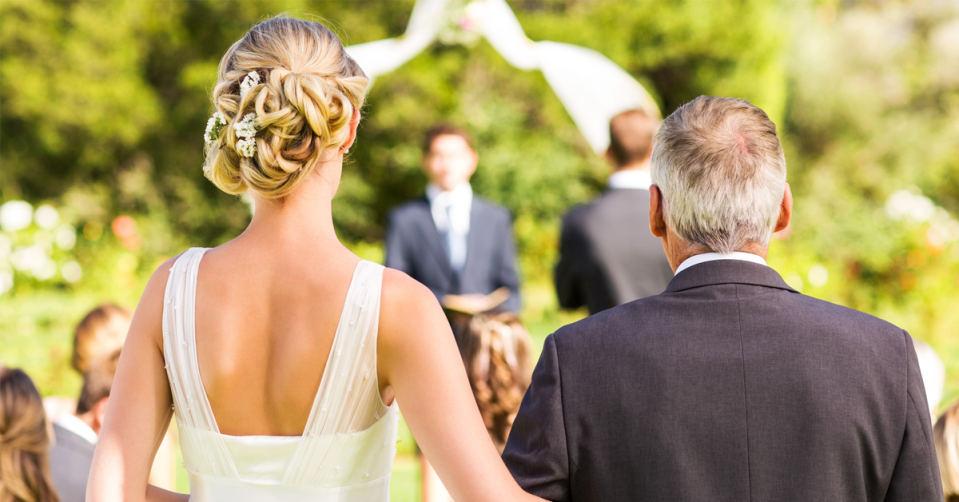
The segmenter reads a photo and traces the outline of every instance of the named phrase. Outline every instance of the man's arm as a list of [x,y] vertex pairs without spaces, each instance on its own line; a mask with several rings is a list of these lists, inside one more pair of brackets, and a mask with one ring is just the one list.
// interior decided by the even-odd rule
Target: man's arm
[[503,305],[506,310],[518,313],[521,307],[520,284],[517,266],[517,260],[515,242],[512,224],[508,213],[505,213],[504,226],[505,228],[502,247],[501,261],[498,276],[498,287],[507,287],[510,291],[510,296]]
[[943,500],[943,492],[933,440],[931,420],[923,383],[913,343],[907,332],[903,332],[905,339],[907,362],[907,414],[904,435],[897,462],[885,497],[885,501],[921,501],[938,502]]
[[559,306],[565,309],[577,309],[585,304],[580,285],[580,276],[585,258],[582,251],[584,240],[573,220],[573,213],[569,213],[563,220],[560,240],[559,259],[554,269],[554,280]]
[[553,501],[570,501],[569,480],[569,460],[562,403],[562,392],[558,357],[554,335],[550,335],[546,339],[542,354],[533,374],[531,384],[524,397],[519,411],[514,421],[503,455],[504,462],[520,486],[529,493]]

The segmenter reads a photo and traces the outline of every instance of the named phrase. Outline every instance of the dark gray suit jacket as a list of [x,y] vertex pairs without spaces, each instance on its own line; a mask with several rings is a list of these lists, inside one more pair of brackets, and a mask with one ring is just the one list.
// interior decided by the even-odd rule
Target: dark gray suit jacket
[[403,271],[432,290],[439,300],[447,294],[489,294],[501,287],[507,287],[511,293],[509,300],[503,305],[504,309],[515,312],[520,309],[519,284],[516,263],[516,255],[510,215],[506,209],[474,196],[472,204],[466,261],[462,273],[455,272],[451,267],[447,250],[433,220],[428,199],[422,198],[408,202],[391,211],[387,228],[385,266]]
[[554,270],[554,277],[559,303],[562,308],[573,309],[586,305],[591,314],[638,299],[661,293],[672,278],[673,274],[662,247],[661,241],[651,234],[648,227],[649,191],[641,189],[611,189],[589,204],[575,208],[564,216],[560,244],[560,258]]
[[62,502],[84,502],[87,482],[92,464],[95,446],[83,438],[56,424],[53,424],[55,443],[50,451],[49,458],[53,482]]
[[875,317],[799,294],[787,286],[773,269],[748,262],[724,260],[695,265],[677,275],[663,294],[617,307],[561,329],[549,336],[502,456],[515,478],[527,491],[553,501],[770,501],[823,502],[884,501],[941,502],[943,498],[925,394],[912,342],[906,332]]

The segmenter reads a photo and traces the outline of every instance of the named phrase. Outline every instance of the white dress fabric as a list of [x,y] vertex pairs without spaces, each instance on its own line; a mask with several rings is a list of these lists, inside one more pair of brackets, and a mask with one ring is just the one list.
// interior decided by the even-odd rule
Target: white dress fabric
[[195,347],[195,304],[198,267],[206,249],[194,247],[182,255],[173,266],[166,287],[162,323],[165,364],[171,389],[185,467],[189,474],[192,502],[290,501],[346,502],[389,501],[389,482],[396,450],[398,405],[385,406],[380,396],[376,374],[376,345],[383,266],[362,260],[355,269],[319,388],[303,434],[290,437],[266,436],[229,436],[220,433],[201,380]]

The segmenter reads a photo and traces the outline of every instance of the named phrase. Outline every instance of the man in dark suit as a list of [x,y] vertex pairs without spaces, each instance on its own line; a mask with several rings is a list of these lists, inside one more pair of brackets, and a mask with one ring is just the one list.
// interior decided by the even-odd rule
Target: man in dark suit
[[62,502],[81,502],[85,499],[86,487],[99,431],[102,425],[119,358],[121,352],[117,351],[110,356],[95,362],[83,377],[83,385],[75,414],[64,414],[53,425],[55,440],[50,452],[49,459],[53,481]]
[[[425,196],[408,202],[392,210],[389,216],[386,240],[386,266],[406,273],[429,288],[444,306],[467,312],[482,312],[490,307],[487,295],[501,288],[509,290],[509,296],[500,308],[517,313],[520,307],[519,283],[511,221],[508,211],[473,194],[469,181],[476,169],[478,158],[470,136],[465,130],[447,125],[439,125],[428,131],[424,141],[422,167],[429,180]],[[423,501],[449,500],[448,494],[425,457],[421,455]],[[463,333],[453,317],[454,331]]]
[[658,239],[651,235],[647,227],[650,183],[649,163],[658,121],[641,110],[629,110],[616,115],[610,122],[610,145],[606,157],[616,170],[608,180],[608,190],[591,203],[574,209],[564,216],[560,244],[560,258],[554,270],[555,285],[560,306],[566,309],[575,309],[585,305],[591,314],[641,298],[661,293],[672,278],[673,274]]
[[790,288],[765,262],[770,234],[788,224],[793,209],[783,153],[774,125],[761,110],[740,99],[700,97],[678,109],[662,125],[653,151],[650,224],[677,273],[664,293],[616,307],[564,328],[549,336],[505,448],[504,460],[518,482],[530,492],[550,500],[591,501],[943,501],[924,387],[909,334],[877,318],[800,294]]
[[495,205],[473,194],[469,181],[477,166],[477,156],[470,137],[464,130],[450,126],[438,126],[428,132],[424,146],[423,169],[430,181],[425,197],[407,202],[390,212],[386,240],[386,266],[403,271],[431,289],[441,303],[450,295],[458,295],[459,304],[486,302],[485,296],[500,288],[507,288],[511,294],[502,307],[515,313],[520,308],[519,283],[510,215],[505,208]]

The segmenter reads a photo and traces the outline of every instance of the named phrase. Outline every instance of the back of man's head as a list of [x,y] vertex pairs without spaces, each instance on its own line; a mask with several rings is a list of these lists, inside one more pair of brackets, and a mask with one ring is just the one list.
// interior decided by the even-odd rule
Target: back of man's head
[[653,142],[658,120],[650,117],[641,109],[623,111],[611,119],[609,127],[610,137],[609,155],[617,168],[621,168],[639,164],[647,160],[653,147]]
[[90,368],[83,376],[83,384],[80,396],[78,400],[76,414],[81,415],[91,411],[103,399],[109,397],[120,357],[120,351],[116,350],[105,357],[99,358],[92,363]]
[[720,253],[732,253],[750,243],[767,245],[778,218],[786,184],[786,167],[784,155],[774,124],[762,110],[743,100],[701,96],[674,111],[663,123],[657,135],[651,162],[652,181],[661,190],[666,224],[678,237],[691,244],[696,244]]

